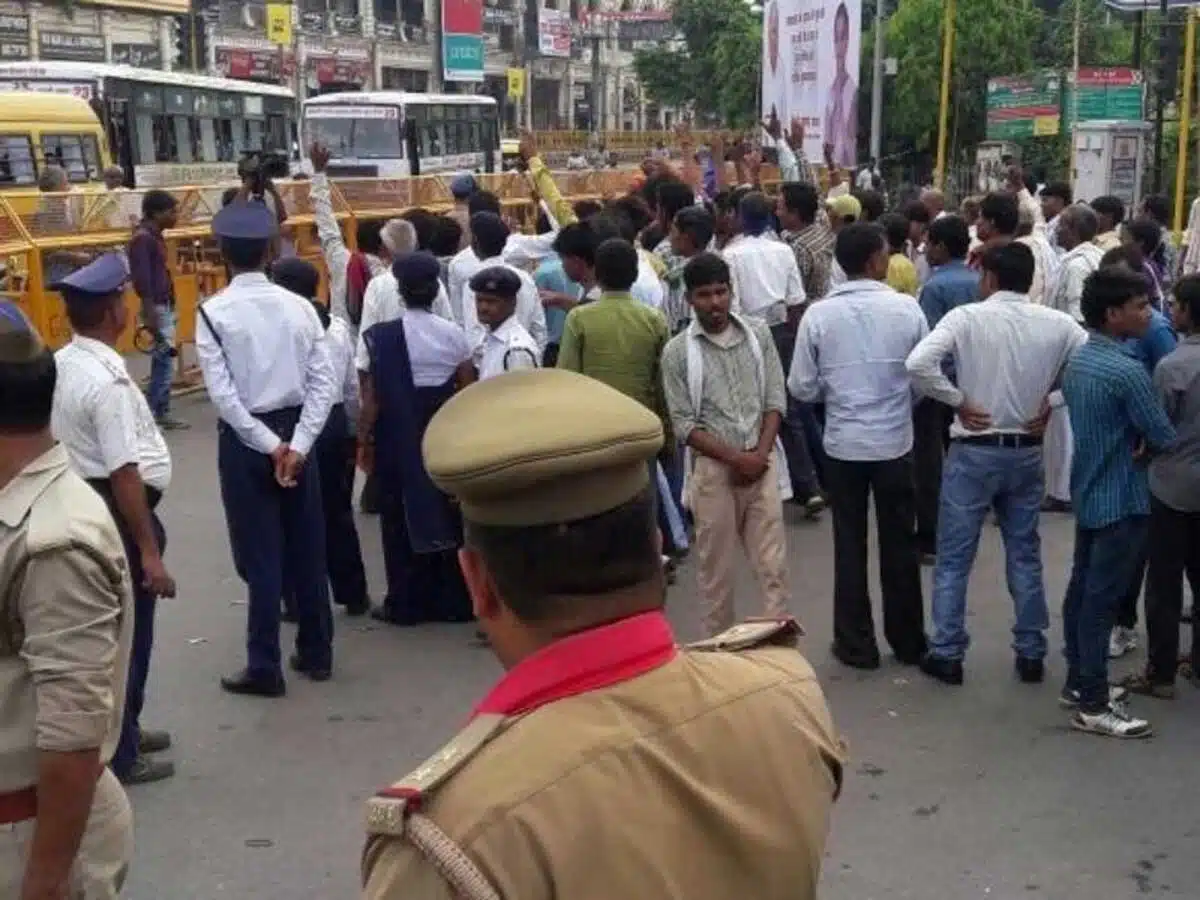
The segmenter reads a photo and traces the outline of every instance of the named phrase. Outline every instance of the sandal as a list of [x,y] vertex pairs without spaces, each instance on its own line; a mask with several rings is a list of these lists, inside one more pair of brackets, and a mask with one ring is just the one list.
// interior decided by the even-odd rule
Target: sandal
[[1168,700],[1175,698],[1175,684],[1152,681],[1147,674],[1137,673],[1132,674],[1121,680],[1120,685],[1134,694]]

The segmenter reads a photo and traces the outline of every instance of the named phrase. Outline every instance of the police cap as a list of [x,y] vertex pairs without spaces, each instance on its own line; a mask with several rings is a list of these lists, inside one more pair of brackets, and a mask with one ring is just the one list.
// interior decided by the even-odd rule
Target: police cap
[[212,218],[212,232],[218,239],[253,240],[266,241],[277,233],[278,223],[275,216],[264,202],[233,202],[226,206]]
[[44,345],[40,337],[26,316],[14,302],[0,299],[0,363],[18,365],[31,362],[41,356],[44,351]]
[[649,485],[649,462],[663,446],[662,422],[643,405],[595,379],[561,369],[520,370],[481,381],[452,397],[434,416],[423,440],[424,463],[434,483],[459,501],[465,519],[478,524],[520,527],[572,522],[602,514],[631,500]]
[[475,178],[470,174],[461,174],[454,177],[450,183],[450,190],[453,197],[457,200],[464,200],[470,197],[477,189],[477,184]]
[[393,264],[392,272],[402,293],[427,286],[439,279],[441,274],[441,267],[436,257],[427,251],[417,251],[400,255]]
[[70,300],[102,299],[122,291],[130,276],[127,261],[123,255],[115,252],[110,252],[100,256],[87,265],[72,272],[54,284],[53,287],[67,295]]
[[476,273],[469,281],[469,287],[474,293],[489,295],[509,299],[515,299],[521,288],[522,284],[520,277],[511,269],[505,266],[490,266]]

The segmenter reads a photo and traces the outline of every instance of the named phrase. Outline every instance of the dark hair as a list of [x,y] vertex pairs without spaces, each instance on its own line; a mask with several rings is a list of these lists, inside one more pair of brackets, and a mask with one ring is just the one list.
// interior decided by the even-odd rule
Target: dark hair
[[877,221],[885,212],[885,201],[883,196],[880,192],[873,190],[863,190],[851,192],[859,200],[861,208],[860,221],[869,222]]
[[637,252],[631,243],[622,239],[607,239],[596,248],[594,265],[596,281],[603,290],[614,291],[628,291],[637,279],[639,260]]
[[278,285],[308,300],[314,300],[317,296],[320,279],[319,273],[315,266],[306,260],[296,257],[287,257],[273,262],[270,274],[271,280]]
[[1090,205],[1097,214],[1107,216],[1115,226],[1123,222],[1125,214],[1125,206],[1119,198],[1109,195],[1094,198]]
[[594,216],[588,220],[587,225],[593,231],[595,247],[607,239],[617,238],[632,241],[627,235],[631,227],[627,219],[613,212],[605,212]]
[[270,244],[269,240],[249,239],[239,238],[235,239],[223,238],[220,242],[222,256],[230,267],[241,270],[249,270],[260,268],[265,262]]
[[323,329],[328,330],[332,320],[329,310],[325,304],[314,299],[309,301],[317,315]]
[[1071,204],[1061,213],[1062,219],[1076,234],[1081,242],[1091,242],[1098,232],[1098,223],[1095,213],[1089,206],[1081,204]]
[[849,278],[865,275],[869,259],[887,245],[884,230],[874,223],[853,223],[848,225],[838,233],[835,248],[835,259]]
[[484,525],[469,521],[464,522],[465,543],[481,556],[501,598],[514,615],[524,622],[547,622],[559,617],[574,618],[589,598],[598,601],[606,595],[652,581],[662,571],[658,549],[654,493],[648,487],[628,502],[595,516],[572,522],[533,526]]
[[674,225],[682,233],[687,235],[695,247],[702,250],[708,246],[712,239],[714,232],[714,218],[704,207],[692,206],[678,212],[674,218]]
[[21,362],[0,362],[0,433],[27,433],[34,432],[49,427],[57,375],[54,355],[46,349],[41,354],[32,360]]
[[731,284],[731,273],[727,264],[719,255],[709,252],[704,252],[692,258],[684,267],[683,276],[685,289],[690,293],[698,288],[714,284]]
[[1022,172],[1022,181],[1025,188],[1031,195],[1037,192],[1037,180],[1028,172]]
[[639,194],[629,194],[613,201],[608,208],[610,212],[615,212],[618,216],[626,218],[633,230],[633,238],[626,238],[632,241],[653,219],[648,204]]
[[666,234],[661,225],[656,221],[647,226],[641,233],[640,238],[640,242],[642,247],[648,250],[652,250],[658,246],[665,238]]
[[658,187],[656,197],[656,204],[659,211],[666,222],[671,222],[680,211],[695,204],[695,191],[687,184],[671,177],[661,182]]
[[936,219],[930,224],[927,235],[927,240],[930,245],[938,244],[944,246],[952,259],[958,260],[965,259],[970,249],[970,232],[965,220],[960,216],[953,214],[947,214]]
[[1035,260],[1031,249],[1023,243],[1010,242],[989,248],[981,255],[980,264],[982,271],[996,274],[997,287],[1001,290],[1027,294],[1032,286],[1035,269]]
[[553,249],[560,257],[567,256],[578,258],[589,266],[594,264],[597,244],[595,233],[590,224],[581,222],[567,225],[558,232],[553,244]]
[[1071,205],[1073,198],[1072,190],[1069,184],[1065,182],[1054,182],[1047,185],[1042,189],[1041,194],[1042,198],[1051,197],[1061,200],[1064,205]]
[[1134,272],[1132,255],[1128,247],[1121,245],[1107,251],[1101,256],[1099,267],[1112,266],[1119,266],[1124,265]]
[[142,202],[142,211],[143,217],[148,219],[171,210],[177,206],[177,200],[173,195],[163,190],[154,189],[148,191],[144,196]]
[[439,257],[451,256],[458,252],[462,240],[463,230],[461,225],[456,219],[449,216],[442,215],[437,217],[434,229],[429,242],[429,251]]
[[497,195],[489,191],[479,190],[472,194],[468,201],[467,208],[470,216],[480,212],[490,212],[500,216],[502,209],[502,205]]
[[910,222],[916,222],[924,225],[928,225],[932,218],[927,207],[918,200],[910,202],[905,206],[903,216]]
[[743,186],[721,191],[712,199],[718,214],[724,214],[738,210],[741,200],[753,189]]
[[585,221],[603,210],[603,206],[599,201],[591,200],[581,200],[574,203],[572,208],[580,222]]
[[1147,195],[1143,200],[1143,206],[1146,212],[1159,224],[1163,226],[1169,223],[1171,215],[1171,203],[1165,195],[1157,194]]
[[807,183],[784,183],[779,190],[786,210],[796,215],[806,222],[810,223],[815,222],[820,205],[820,196],[815,186]]
[[124,303],[123,295],[117,290],[106,297],[75,289],[64,285],[61,291],[68,320],[75,331],[89,331],[99,326],[103,321],[107,313],[118,303]]
[[473,243],[481,260],[491,259],[502,254],[510,233],[508,228],[497,214],[486,212],[471,215],[470,223]]
[[760,234],[771,224],[772,206],[765,194],[759,191],[752,191],[744,195],[737,208],[743,229],[748,233],[754,235]]
[[1153,256],[1160,247],[1162,242],[1162,228],[1155,222],[1148,219],[1132,219],[1124,225],[1133,240],[1140,246],[1147,257]]
[[1147,295],[1147,286],[1142,276],[1125,266],[1104,264],[1087,278],[1084,283],[1081,300],[1081,308],[1084,320],[1088,326],[1099,329],[1105,325],[1108,310],[1122,307],[1135,297]]
[[989,220],[998,232],[1002,235],[1012,236],[1016,233],[1019,223],[1019,207],[1017,199],[1014,195],[1003,192],[993,192],[986,195],[980,203],[980,217]]
[[424,208],[413,208],[406,211],[399,216],[413,225],[417,240],[417,250],[428,250],[430,242],[436,229],[438,216]]
[[887,213],[879,219],[878,224],[884,231],[888,242],[890,251],[894,253],[903,253],[907,245],[910,221],[904,216],[897,213]]
[[399,290],[406,307],[427,310],[431,309],[440,291],[441,285],[440,279],[434,278],[427,281],[401,285]]
[[236,200],[240,192],[240,188],[236,187],[230,187],[223,192],[221,202],[222,208],[227,207]]
[[1200,327],[1200,274],[1192,274],[1180,278],[1174,285],[1174,299],[1176,304],[1186,308],[1193,328]]
[[537,215],[535,227],[535,234],[542,235],[549,233],[554,230],[549,218],[544,209],[539,206],[537,211]]
[[381,219],[359,220],[356,229],[356,249],[367,254],[378,255],[383,251],[383,244],[381,234],[385,221]]

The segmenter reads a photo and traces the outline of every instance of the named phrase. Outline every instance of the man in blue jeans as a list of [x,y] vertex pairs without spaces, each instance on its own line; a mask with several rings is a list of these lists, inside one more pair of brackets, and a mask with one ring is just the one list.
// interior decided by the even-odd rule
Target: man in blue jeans
[[[1017,673],[1023,682],[1042,682],[1048,622],[1038,525],[1044,486],[1041,444],[1054,390],[1072,354],[1086,341],[1086,332],[1068,315],[1028,301],[1035,265],[1032,251],[1024,244],[1008,243],[986,249],[981,258],[980,302],[957,306],[945,314],[909,356],[906,365],[917,391],[956,410],[940,494],[932,607],[933,630],[921,668],[928,675],[951,685],[963,683],[963,659],[970,639],[964,626],[968,583],[986,513],[995,507],[1005,545],[1007,582],[1015,607],[1013,646]],[[958,387],[948,379],[942,362],[950,359],[957,374]]]
[[1125,352],[1121,341],[1144,334],[1150,325],[1151,311],[1145,280],[1126,265],[1102,266],[1086,280],[1080,304],[1090,337],[1068,365],[1062,384],[1073,428],[1072,503],[1076,512],[1076,540],[1072,572],[1063,607],[1067,677],[1062,696],[1063,705],[1074,709],[1071,726],[1082,731],[1121,738],[1144,738],[1153,732],[1148,721],[1130,716],[1108,684],[1108,642],[1120,600],[1127,590],[1145,546],[1150,505],[1145,459],[1149,453],[1164,449],[1177,438],[1143,365]]

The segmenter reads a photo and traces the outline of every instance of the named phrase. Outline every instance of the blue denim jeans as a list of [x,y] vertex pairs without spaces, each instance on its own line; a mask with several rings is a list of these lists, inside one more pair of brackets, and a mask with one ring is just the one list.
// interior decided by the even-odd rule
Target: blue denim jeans
[[151,350],[151,368],[148,386],[146,390],[148,406],[156,419],[161,418],[169,412],[170,402],[170,392],[175,358],[172,353],[175,340],[176,323],[174,310],[167,306],[161,305],[157,307],[160,339]]
[[965,622],[968,581],[987,511],[996,508],[1005,549],[1007,585],[1014,604],[1013,650],[1021,657],[1040,660],[1046,655],[1049,618],[1045,595],[1038,529],[1044,482],[1041,449],[983,446],[952,442],[944,467],[937,526],[937,558],[933,584],[931,654],[946,659],[962,659],[970,642]]
[[1099,529],[1076,528],[1075,546],[1072,570],[1063,605],[1064,652],[1068,667],[1066,689],[1080,691],[1080,709],[1086,712],[1100,712],[1108,706],[1108,646],[1118,604],[1127,589],[1145,544],[1148,526],[1148,516],[1131,516]]

